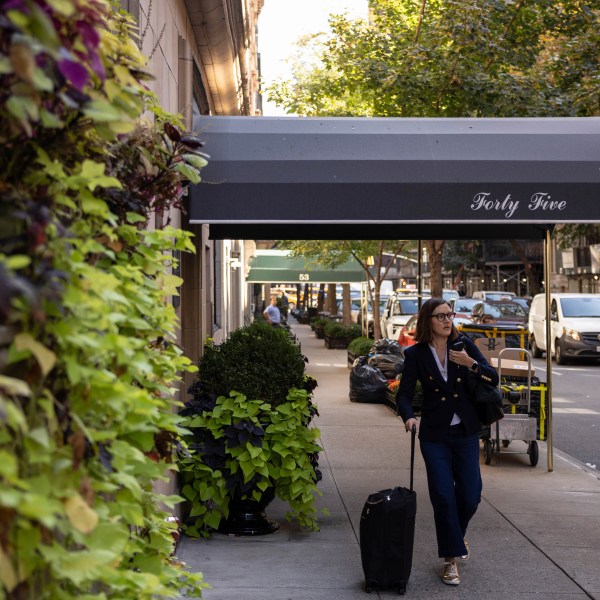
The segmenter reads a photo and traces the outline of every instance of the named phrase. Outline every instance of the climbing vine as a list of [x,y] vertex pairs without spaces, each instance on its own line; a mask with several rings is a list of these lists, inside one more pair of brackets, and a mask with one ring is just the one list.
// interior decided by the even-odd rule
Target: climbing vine
[[0,24],[0,598],[79,599],[178,597],[184,588],[189,598],[201,596],[202,576],[186,572],[173,555],[175,524],[167,520],[168,510],[182,499],[157,493],[155,482],[168,479],[182,432],[173,397],[182,372],[195,370],[176,343],[177,316],[169,300],[183,281],[171,273],[179,251],[194,252],[189,233],[169,227],[148,229],[148,215],[178,207],[185,185],[200,181],[199,170],[207,163],[197,136],[184,131],[178,118],[163,111],[145,85],[144,59],[134,42],[132,20],[115,5],[102,0],[6,0]]

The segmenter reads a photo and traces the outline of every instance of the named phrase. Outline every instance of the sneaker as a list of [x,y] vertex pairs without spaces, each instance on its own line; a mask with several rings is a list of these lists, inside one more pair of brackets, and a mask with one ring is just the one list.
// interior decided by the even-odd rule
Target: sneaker
[[442,580],[445,584],[450,585],[456,585],[460,584],[460,579],[456,562],[445,562],[442,576]]
[[465,538],[464,542],[467,552],[465,555],[460,556],[461,560],[466,561],[469,559],[470,555],[470,546],[467,540]]

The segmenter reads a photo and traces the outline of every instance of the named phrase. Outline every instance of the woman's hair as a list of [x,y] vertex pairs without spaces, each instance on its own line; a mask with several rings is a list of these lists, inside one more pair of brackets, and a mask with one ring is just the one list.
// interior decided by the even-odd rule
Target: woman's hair
[[[425,342],[429,343],[433,340],[432,317],[433,311],[439,306],[444,304],[450,308],[450,306],[447,301],[439,297],[432,297],[422,304],[418,317],[416,326],[415,339],[416,342]],[[452,330],[450,336],[450,340],[455,340],[458,336],[458,332],[452,323]]]

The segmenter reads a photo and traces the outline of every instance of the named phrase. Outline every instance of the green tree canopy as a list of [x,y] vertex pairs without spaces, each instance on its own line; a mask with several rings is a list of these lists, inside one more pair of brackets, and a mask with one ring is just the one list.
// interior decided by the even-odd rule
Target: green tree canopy
[[[571,0],[560,2],[546,0],[370,0],[370,21],[348,19],[343,16],[330,16],[330,32],[305,38],[301,41],[290,80],[277,80],[267,90],[270,99],[289,112],[307,116],[449,117],[554,117],[594,116],[600,114],[599,23],[600,10],[597,1]],[[427,240],[431,264],[431,293],[441,294],[443,240]]]
[[290,80],[278,80],[267,89],[270,99],[290,112],[308,116],[496,117],[553,116],[588,116],[600,114],[600,75],[598,67],[599,11],[597,2],[577,0],[558,2],[551,0],[452,0],[371,0],[370,22],[338,16],[330,17],[330,33],[303,38]]
[[381,338],[380,316],[380,291],[382,283],[386,277],[394,261],[390,260],[385,264],[384,253],[391,254],[394,258],[411,248],[413,242],[398,240],[330,240],[313,241],[298,240],[294,241],[280,241],[279,246],[291,250],[293,256],[303,257],[327,267],[334,268],[342,264],[352,257],[359,263],[365,272],[365,276],[369,283],[368,291],[373,311],[374,331],[375,340]]

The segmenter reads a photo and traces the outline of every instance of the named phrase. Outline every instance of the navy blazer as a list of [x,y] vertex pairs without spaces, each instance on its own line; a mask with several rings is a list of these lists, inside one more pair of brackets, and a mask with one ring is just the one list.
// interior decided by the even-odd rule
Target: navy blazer
[[[465,426],[468,434],[478,433],[481,427],[474,408],[465,388],[465,381],[468,367],[460,366],[448,359],[448,380],[444,381],[428,343],[421,342],[405,349],[405,358],[403,371],[396,399],[398,413],[404,422],[415,416],[412,405],[417,381],[421,383],[423,394],[419,432],[420,439],[427,441],[442,441],[447,433],[454,414],[458,414]],[[479,363],[479,376],[492,385],[497,385],[499,380],[498,373],[488,362],[470,338],[462,335],[458,338],[464,342],[465,349],[470,356]],[[458,340],[447,341],[448,346]]]

